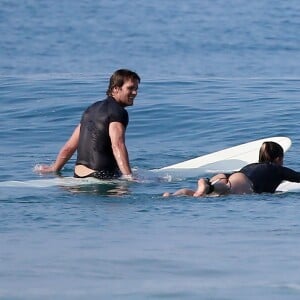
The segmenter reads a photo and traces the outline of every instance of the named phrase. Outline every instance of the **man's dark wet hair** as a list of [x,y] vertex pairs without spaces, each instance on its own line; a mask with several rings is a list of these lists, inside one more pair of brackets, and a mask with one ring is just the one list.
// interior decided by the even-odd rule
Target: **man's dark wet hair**
[[116,71],[115,71],[111,77],[110,80],[108,88],[106,92],[107,97],[108,96],[112,96],[112,92],[115,87],[122,87],[125,82],[129,80],[138,81],[139,84],[140,82],[140,78],[138,74],[137,73],[127,69],[120,69]]

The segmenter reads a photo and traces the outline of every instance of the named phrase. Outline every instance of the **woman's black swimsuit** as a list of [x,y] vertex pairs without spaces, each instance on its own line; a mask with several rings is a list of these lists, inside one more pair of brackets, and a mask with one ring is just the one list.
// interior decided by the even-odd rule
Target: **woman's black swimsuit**
[[272,163],[254,163],[244,166],[239,172],[243,173],[252,182],[253,186],[253,191],[256,193],[274,193],[282,181],[300,182],[300,172],[297,172],[289,168],[279,165]]

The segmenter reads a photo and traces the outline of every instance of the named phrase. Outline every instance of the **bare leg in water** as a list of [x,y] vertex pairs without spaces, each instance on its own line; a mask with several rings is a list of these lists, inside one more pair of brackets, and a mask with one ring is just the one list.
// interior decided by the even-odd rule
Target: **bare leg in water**
[[213,190],[215,194],[221,195],[226,194],[229,192],[230,188],[228,181],[225,174],[218,174],[214,176],[209,180],[206,178],[200,178],[198,181],[198,185],[196,191],[189,189],[184,188],[178,190],[172,194],[168,192],[163,193],[163,197],[176,196],[184,196],[182,195],[197,197],[202,197],[210,193],[211,191],[211,186],[213,186]]
[[195,192],[195,191],[189,189],[183,188],[184,189],[180,189],[173,193],[165,192],[163,195],[163,197],[176,196],[182,196],[186,195],[187,196],[193,196]]
[[209,181],[209,182],[205,179],[202,178],[198,180],[198,187],[193,196],[196,197],[202,197],[208,194],[213,193],[217,195],[224,195],[229,193],[230,189],[230,183],[227,178],[225,174],[220,173],[212,177]]

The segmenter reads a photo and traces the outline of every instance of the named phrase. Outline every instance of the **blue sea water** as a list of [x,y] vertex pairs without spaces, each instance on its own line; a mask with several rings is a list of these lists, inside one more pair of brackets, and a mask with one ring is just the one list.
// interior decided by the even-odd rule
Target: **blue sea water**
[[[241,0],[221,1],[122,1],[70,1],[2,0],[0,8],[0,93],[1,105],[0,140],[0,299],[265,299],[300,299],[300,205],[298,193],[267,195],[230,196],[215,198],[161,198],[162,193],[182,187],[194,188],[197,178],[172,178],[168,180],[145,180],[141,183],[72,187],[51,186],[47,187],[5,186],[4,182],[54,179],[54,175],[39,175],[32,171],[37,163],[51,163],[79,121],[83,110],[94,101],[104,98],[109,76],[117,69],[125,67],[137,71],[142,79],[135,105],[129,108],[130,122],[126,137],[131,163],[141,176],[149,169],[161,167],[253,140],[271,136],[289,136],[294,143],[284,158],[287,166],[300,170],[298,129],[300,122],[300,5],[298,1],[249,1]],[[64,177],[73,176],[74,156],[61,172]]]

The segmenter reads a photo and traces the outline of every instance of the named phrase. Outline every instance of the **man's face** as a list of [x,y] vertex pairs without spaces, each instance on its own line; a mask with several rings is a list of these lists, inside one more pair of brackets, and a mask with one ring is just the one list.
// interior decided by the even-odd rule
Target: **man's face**
[[116,87],[114,91],[113,96],[118,103],[125,107],[126,106],[132,106],[134,101],[134,99],[137,95],[138,87],[138,81],[129,79],[130,80],[125,81],[122,87]]

